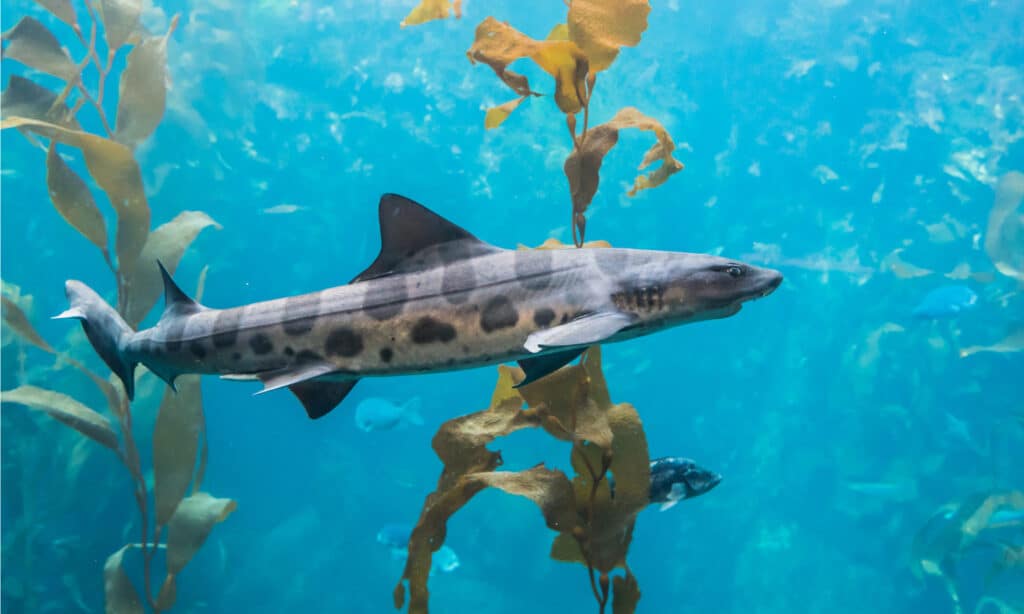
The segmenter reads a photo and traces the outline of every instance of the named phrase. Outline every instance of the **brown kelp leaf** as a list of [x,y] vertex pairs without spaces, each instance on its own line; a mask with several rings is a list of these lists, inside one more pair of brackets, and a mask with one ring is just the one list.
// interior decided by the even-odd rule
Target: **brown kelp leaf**
[[52,354],[56,353],[54,349],[39,335],[19,305],[5,296],[2,299],[2,316],[3,320],[21,339],[42,350]]
[[461,0],[421,0],[400,23],[401,28],[412,25],[417,25],[434,20],[445,19],[453,12],[456,18],[461,18]]
[[655,132],[657,141],[646,153],[639,167],[641,170],[660,159],[661,165],[653,171],[637,177],[627,195],[635,196],[639,191],[659,186],[685,166],[673,157],[674,143],[671,137],[660,123],[632,107],[622,108],[610,121],[587,130],[580,145],[568,156],[564,165],[564,171],[569,182],[574,214],[574,232],[579,231],[579,243],[582,243],[585,229],[584,213],[595,196],[599,183],[599,174],[603,158],[618,141],[618,131],[626,127]]
[[140,26],[139,20],[142,12],[142,0],[99,0],[97,5],[104,27],[105,38],[110,49],[115,51],[125,44],[133,42],[138,37]]
[[3,59],[13,59],[39,71],[68,81],[77,77],[77,68],[54,35],[40,22],[32,17],[24,17],[12,28],[2,35],[3,40],[8,42],[8,46],[3,50]]
[[527,97],[523,96],[497,106],[489,108],[486,112],[484,124],[486,129],[491,129],[500,126],[509,116]]
[[992,345],[976,346],[970,346],[960,351],[960,357],[965,358],[972,355],[985,352],[998,353],[1012,353],[1024,351],[1024,326],[1010,333],[1010,334],[1002,340]]
[[176,381],[177,393],[167,387],[158,413],[153,432],[153,463],[155,514],[156,526],[163,526],[167,524],[181,500],[185,497],[193,480],[200,440],[202,398],[199,377],[195,375],[180,376]]
[[158,259],[170,273],[174,273],[185,251],[204,229],[212,226],[216,229],[221,229],[220,225],[205,213],[200,211],[186,211],[179,214],[172,220],[158,227],[149,235],[139,256],[131,267],[122,267],[122,274],[124,278],[124,288],[127,292],[124,313],[125,320],[133,327],[141,321],[157,301],[162,290],[162,280],[157,263]]
[[560,40],[538,41],[523,34],[506,23],[498,21],[492,17],[488,17],[477,26],[474,43],[466,53],[472,63],[481,62],[486,64],[511,88],[521,96],[538,95],[530,89],[527,79],[521,75],[507,70],[507,66],[516,60],[525,57],[531,59],[556,80],[555,100],[561,110],[568,114],[575,114],[586,104],[587,94],[586,78],[588,70],[587,58],[573,42]]
[[475,494],[488,485],[477,479],[468,479],[468,475],[490,472],[501,464],[501,453],[487,449],[487,445],[497,438],[524,428],[536,427],[542,418],[536,409],[522,409],[523,400],[514,388],[515,372],[519,371],[518,380],[522,378],[521,371],[502,365],[499,369],[499,377],[489,409],[452,419],[444,423],[435,435],[432,442],[433,449],[445,465],[435,490],[427,497],[418,522],[411,534],[405,568],[394,593],[396,607],[401,607],[405,599],[404,581],[408,580],[410,601],[409,613],[427,612],[427,579],[430,573],[432,553],[441,547],[445,539],[447,519],[466,504]]
[[578,45],[589,59],[591,72],[596,73],[608,68],[617,56],[622,46],[636,46],[647,27],[647,17],[651,9],[648,0],[573,0],[569,5],[567,25],[569,39]]
[[[559,539],[573,540],[572,534],[588,511],[579,503],[580,489],[561,473],[539,466],[523,473],[494,472],[501,462],[501,454],[486,447],[492,440],[523,428],[542,426],[557,437],[568,440],[596,439],[611,447],[613,456],[618,449],[611,440],[613,424],[623,433],[620,480],[642,479],[642,502],[637,506],[627,486],[622,502],[608,507],[605,516],[613,523],[596,524],[594,551],[615,565],[625,557],[620,545],[630,540],[620,535],[626,525],[630,536],[636,512],[647,505],[649,478],[646,444],[639,432],[643,446],[637,446],[630,419],[610,424],[607,415],[618,421],[617,412],[631,412],[637,429],[640,423],[631,407],[623,405],[612,407],[601,370],[599,348],[593,348],[586,353],[581,364],[564,368],[530,385],[518,389],[513,387],[525,377],[521,369],[502,365],[489,409],[447,421],[434,437],[433,447],[445,466],[435,491],[428,496],[410,539],[405,571],[394,593],[395,605],[401,608],[405,601],[405,580],[409,583],[409,613],[427,613],[427,585],[432,555],[445,541],[447,520],[485,487],[494,487],[529,498],[539,505],[549,527],[560,532]],[[641,453],[644,457],[637,470],[645,472],[639,479],[627,470]],[[611,497],[606,482],[602,484],[607,500]],[[525,400],[533,407],[522,409]],[[597,468],[602,468],[598,451]],[[581,464],[576,471],[585,471]],[[619,466],[612,462],[613,471]]]
[[71,115],[70,109],[63,103],[53,107],[58,98],[56,93],[26,78],[16,75],[11,75],[7,87],[0,98],[0,109],[5,117],[25,117],[55,124],[65,128],[74,129],[79,129],[78,122]]
[[601,572],[610,572],[616,567],[624,567],[626,554],[631,541],[633,528],[637,516],[649,503],[650,476],[648,450],[640,419],[635,409],[630,404],[618,404],[608,409],[607,418],[614,437],[612,441],[610,470],[615,479],[616,489],[614,499],[606,480],[602,480],[594,494],[592,511],[587,509],[593,484],[589,469],[600,470],[604,450],[595,445],[588,444],[582,447],[586,460],[578,454],[573,455],[573,466],[576,472],[573,482],[581,527],[589,517],[589,538],[583,540],[584,555],[576,538],[566,535],[559,535],[553,543],[551,554],[553,559],[571,562],[588,563]]
[[47,154],[47,182],[48,192],[52,203],[62,217],[88,240],[99,248],[106,258],[107,255],[107,230],[105,220],[96,205],[91,192],[85,182],[64,161],[56,149],[56,141],[51,140]]
[[546,38],[546,40],[553,40],[569,41],[569,32],[567,24],[561,23],[554,26]]
[[116,118],[115,138],[120,142],[133,147],[151,135],[163,117],[166,104],[167,64],[167,43],[179,20],[177,15],[172,19],[166,35],[146,38],[128,54],[126,66],[120,77],[118,102]]
[[[530,407],[543,407],[545,416],[543,426],[552,436],[570,442],[575,438],[584,439],[604,448],[611,446],[613,436],[607,417],[611,405],[600,364],[600,349],[596,346],[586,352],[581,363],[565,367],[518,390]],[[517,383],[525,378],[521,370],[513,368],[512,373]]]
[[[538,426],[540,418],[535,410],[522,410],[522,398],[505,398],[489,409],[453,419],[444,423],[433,438],[432,447],[445,467],[438,490],[443,490],[457,478],[473,472],[489,471],[500,465],[500,454],[488,450],[486,446],[496,438],[507,435],[518,430]],[[512,368],[502,366],[502,373],[507,374]],[[502,379],[503,375],[499,380],[499,389]]]
[[471,474],[465,477],[468,482],[478,481],[489,487],[497,488],[511,494],[522,496],[531,500],[540,508],[548,527],[561,533],[571,531],[576,525],[575,509],[576,501],[572,485],[563,472],[546,468],[542,464],[527,470],[518,472],[496,471]]
[[997,184],[995,201],[988,222],[984,246],[986,251],[996,268],[1001,274],[1024,282],[1024,210],[1020,207],[1024,200],[1024,173],[1013,171],[1002,176]]
[[128,544],[108,557],[105,563],[104,569],[105,609],[106,614],[143,614],[144,610],[139,594],[125,572],[122,567],[122,560],[125,552],[132,546]]
[[112,140],[48,123],[21,117],[9,117],[0,122],[0,130],[11,128],[25,128],[41,135],[82,150],[86,165],[92,177],[108,197],[118,216],[115,243],[118,266],[124,269],[130,269],[145,243],[150,221],[150,210],[145,196],[139,168],[130,148]]
[[883,270],[888,270],[901,279],[909,279],[930,275],[934,272],[918,266],[904,260],[900,255],[904,250],[904,248],[897,248],[883,258],[882,263]]
[[629,574],[623,577],[616,576],[612,580],[613,587],[612,608],[612,614],[630,614],[634,613],[641,596],[641,593],[635,576]]
[[70,0],[35,0],[37,4],[42,6],[60,20],[70,26],[74,27],[77,22],[76,14],[73,6]]
[[205,541],[216,524],[225,520],[229,514],[237,509],[237,503],[230,499],[216,498],[204,492],[200,492],[183,499],[179,504],[168,525],[167,548],[166,560],[168,573],[176,576],[192,558]]
[[28,385],[24,385],[17,388],[0,393],[0,403],[16,403],[45,412],[54,418],[104,446],[116,451],[118,450],[118,439],[108,419],[71,397],[65,394]]

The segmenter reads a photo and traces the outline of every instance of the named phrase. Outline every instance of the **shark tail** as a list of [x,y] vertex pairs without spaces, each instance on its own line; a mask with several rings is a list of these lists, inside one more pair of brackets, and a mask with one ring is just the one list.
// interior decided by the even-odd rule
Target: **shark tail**
[[70,304],[70,308],[53,319],[76,319],[80,320],[87,337],[96,352],[121,381],[130,401],[134,396],[134,369],[137,363],[126,354],[127,345],[135,332],[114,308],[102,299],[96,292],[80,281],[68,280],[65,285],[65,292]]

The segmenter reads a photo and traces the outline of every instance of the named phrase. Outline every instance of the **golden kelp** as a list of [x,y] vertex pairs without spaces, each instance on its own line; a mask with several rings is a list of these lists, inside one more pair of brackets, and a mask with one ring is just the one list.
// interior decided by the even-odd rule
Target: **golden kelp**
[[674,142],[660,123],[631,107],[626,107],[618,112],[609,122],[594,127],[587,131],[565,162],[564,170],[569,182],[573,207],[574,233],[578,228],[580,235],[577,244],[582,244],[586,221],[584,215],[598,188],[600,167],[605,156],[618,141],[618,132],[625,127],[655,132],[657,141],[646,153],[638,169],[642,170],[657,161],[661,161],[659,168],[645,175],[638,176],[628,194],[633,196],[640,191],[662,185],[671,175],[683,169],[683,164],[673,157]]
[[[428,612],[428,580],[432,554],[444,544],[447,520],[479,492],[490,487],[531,499],[540,509],[548,527],[557,532],[550,555],[557,560],[582,563],[587,567],[591,587],[602,613],[611,597],[614,612],[633,612],[640,593],[625,561],[636,516],[648,503],[650,476],[646,441],[638,415],[631,405],[611,403],[601,368],[599,347],[586,352],[580,364],[569,366],[520,389],[515,386],[526,378],[522,370],[501,365],[490,408],[445,422],[434,437],[433,448],[445,465],[435,491],[428,496],[410,539],[405,570],[393,596],[397,609],[405,605],[407,581],[410,613]],[[501,453],[486,448],[493,440],[521,429],[539,427],[558,439],[571,443],[570,458],[576,474],[571,481],[564,473],[540,465],[521,472],[495,471],[501,464]],[[626,569],[626,578],[615,577],[614,592],[609,574],[616,568]],[[612,498],[607,478],[609,470],[616,477],[616,496]]]
[[[153,133],[165,113],[167,45],[179,18],[173,16],[166,34],[150,37],[139,23],[143,0],[98,0],[84,3],[88,19],[88,37],[70,0],[38,0],[39,4],[72,29],[84,51],[76,63],[44,24],[27,16],[5,34],[4,57],[64,80],[64,90],[56,93],[22,76],[13,75],[2,95],[4,116],[0,129],[16,128],[34,143],[45,140],[47,193],[59,215],[100,251],[116,281],[118,312],[135,327],[155,303],[161,287],[157,259],[173,271],[185,251],[205,227],[220,227],[205,213],[187,210],[150,233],[151,213],[133,149]],[[175,577],[203,543],[215,523],[222,521],[237,506],[233,500],[217,499],[199,491],[207,459],[205,426],[198,378],[180,378],[178,395],[168,391],[156,422],[153,438],[153,492],[149,493],[142,460],[133,432],[131,408],[123,389],[50,345],[34,328],[22,307],[5,293],[2,320],[26,344],[57,356],[58,362],[74,366],[99,388],[108,406],[105,414],[62,392],[26,384],[0,394],[0,401],[40,410],[115,452],[134,482],[135,499],[141,519],[141,540],[123,547],[108,558],[104,567],[106,610],[113,613],[160,612],[174,605]],[[107,117],[103,100],[119,48],[132,45],[119,81],[114,129]],[[143,585],[139,591],[121,567],[126,552],[135,549],[141,551]],[[93,184],[106,196],[115,212],[113,246],[108,244],[108,223],[96,203]],[[61,156],[61,146],[79,150],[91,181],[87,181]],[[155,596],[151,575],[154,559],[161,550],[165,553],[167,574]],[[91,131],[78,121],[79,112],[87,103],[96,111],[98,130]],[[97,72],[95,93],[88,89],[82,75],[87,69]],[[95,48],[100,29],[109,49],[103,61]],[[168,544],[160,543],[166,531]],[[156,508],[150,511],[151,494]]]
[[[647,17],[651,9],[648,0],[569,0],[566,22],[555,25],[543,41],[530,38],[507,23],[488,16],[477,26],[473,44],[467,52],[470,62],[487,64],[503,82],[517,94],[517,98],[487,109],[484,121],[485,129],[499,127],[527,97],[541,95],[532,89],[526,77],[507,68],[520,58],[529,58],[555,79],[554,101],[564,114],[573,144],[573,150],[563,166],[570,186],[574,243],[581,247],[585,240],[586,211],[597,191],[600,167],[604,157],[617,141],[619,128],[633,127],[654,132],[658,141],[645,155],[640,165],[641,170],[658,161],[662,163],[655,171],[637,177],[627,194],[632,197],[641,191],[661,185],[672,175],[684,167],[673,155],[675,144],[662,124],[630,107],[620,110],[609,122],[589,129],[589,105],[598,73],[609,68],[623,46],[637,46],[648,24]],[[447,2],[425,0],[414,12],[418,23],[447,16]],[[576,114],[582,111],[584,115],[581,134],[577,134]]]
[[461,18],[461,0],[422,0],[400,23],[401,27],[420,24],[435,20],[446,19],[451,13],[457,18]]

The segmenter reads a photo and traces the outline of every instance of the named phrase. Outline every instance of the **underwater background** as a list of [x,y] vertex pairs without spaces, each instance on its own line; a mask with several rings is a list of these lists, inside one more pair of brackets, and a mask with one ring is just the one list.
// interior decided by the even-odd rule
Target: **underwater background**
[[[641,612],[881,612],[1024,611],[1024,568],[1010,556],[1024,541],[1021,524],[1008,523],[963,552],[948,546],[956,570],[915,574],[920,533],[943,505],[1024,489],[1024,307],[1020,278],[997,271],[984,243],[1001,177],[1024,168],[1024,6],[1016,1],[799,0],[694,2],[654,1],[641,44],[623,49],[612,68],[600,75],[590,107],[592,125],[631,105],[665,124],[686,167],[658,188],[626,196],[651,136],[626,130],[601,167],[601,187],[588,212],[587,238],[625,247],[720,254],[783,271],[780,290],[733,316],[604,347],[604,369],[612,399],[637,407],[652,457],[685,456],[725,476],[712,492],[660,513],[655,506],[639,514],[628,561],[642,589]],[[492,244],[537,246],[550,236],[571,244],[570,200],[562,165],[572,146],[551,96],[527,99],[498,129],[484,130],[484,111],[510,97],[492,71],[465,59],[477,23],[491,15],[538,39],[566,17],[562,2],[466,1],[460,17],[399,28],[413,1],[150,0],[141,19],[151,32],[166,32],[172,14],[182,15],[167,47],[169,87],[164,121],[136,151],[155,226],[186,210],[205,210],[221,227],[201,232],[174,276],[188,290],[208,264],[204,305],[227,307],[343,284],[371,263],[379,248],[376,202],[385,191],[412,197]],[[366,381],[336,411],[314,422],[287,392],[253,396],[256,385],[203,378],[209,458],[203,487],[239,505],[179,576],[176,612],[386,612],[403,565],[377,535],[387,524],[413,525],[442,468],[429,443],[443,421],[488,407],[495,368]],[[5,612],[98,612],[104,609],[103,561],[139,533],[132,483],[114,455],[40,413],[5,403],[2,414],[2,607]],[[552,536],[532,502],[486,490],[450,520],[446,542],[459,566],[431,577],[431,607],[437,612],[593,611],[585,570],[548,558]],[[62,281],[80,278],[108,297],[115,291],[102,256],[48,204],[43,154],[11,129],[2,137],[2,277],[32,299],[28,315],[43,337],[106,376],[78,326],[47,319],[67,308]],[[87,380],[4,332],[2,390],[28,383],[68,392],[98,410],[104,401]],[[517,433],[499,442],[507,470],[544,462],[567,470],[565,447],[536,433]],[[422,421],[369,432],[356,426],[355,407],[373,397],[401,405],[417,397]],[[913,317],[930,291],[967,285],[977,304],[932,318]],[[139,446],[146,449],[163,383],[150,380],[133,412]],[[27,14],[60,25],[33,1],[2,0],[3,31]],[[537,90],[549,94],[554,84],[535,64],[516,63]],[[1022,225],[1019,184],[1007,188],[1016,225]],[[1000,249],[1022,260],[1024,232]],[[3,76],[32,73],[7,60]],[[138,563],[129,551],[124,566],[136,580]],[[946,582],[954,583],[961,605],[954,606]]]

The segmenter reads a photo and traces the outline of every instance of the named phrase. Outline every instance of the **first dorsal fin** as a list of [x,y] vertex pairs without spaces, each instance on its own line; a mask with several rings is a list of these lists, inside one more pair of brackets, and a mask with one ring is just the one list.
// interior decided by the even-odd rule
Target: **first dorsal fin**
[[182,291],[172,278],[170,274],[161,262],[157,261],[163,281],[165,306],[161,318],[171,315],[186,315],[194,313],[205,308]]
[[498,248],[483,242],[467,231],[416,202],[396,194],[383,194],[379,204],[379,219],[381,238],[381,250],[375,261],[352,281],[356,282],[383,276],[399,270],[407,271],[416,269],[408,262],[416,254],[430,248],[451,248],[445,250],[447,259],[451,260],[468,257],[497,250]]

